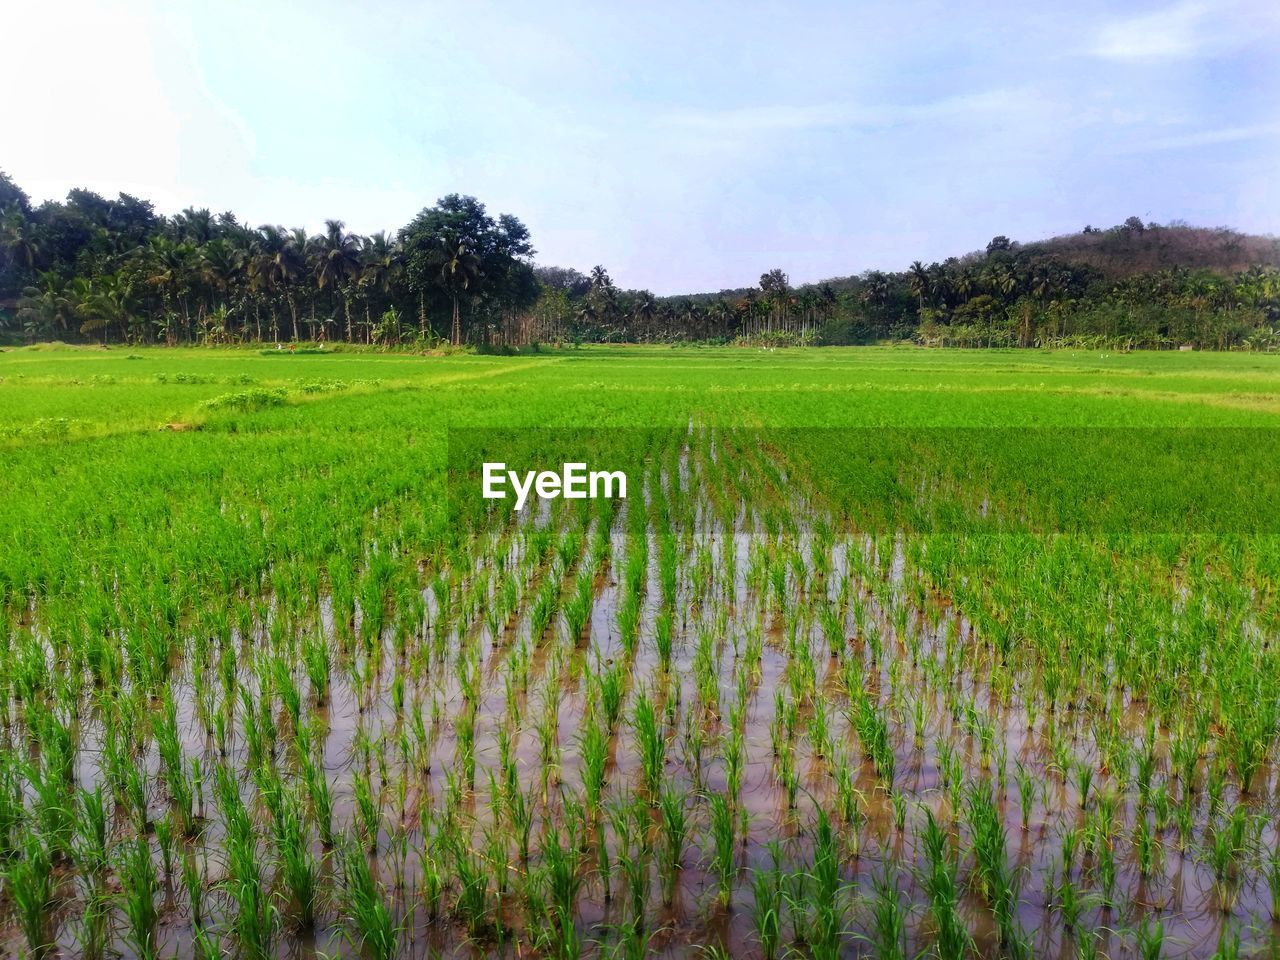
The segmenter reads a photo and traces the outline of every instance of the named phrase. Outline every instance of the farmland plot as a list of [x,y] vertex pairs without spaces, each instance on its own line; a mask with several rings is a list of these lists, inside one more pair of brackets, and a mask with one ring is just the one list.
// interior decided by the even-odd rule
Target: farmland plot
[[[182,415],[202,430],[110,429],[79,396],[85,390],[143,390],[127,383],[4,385],[31,407],[60,403],[81,423],[11,435],[10,533],[3,571],[5,621],[0,836],[9,953],[37,955],[220,956],[646,955],[1101,956],[1265,955],[1273,948],[1280,884],[1274,744],[1280,699],[1275,647],[1280,549],[1265,517],[1269,414],[1265,389],[1213,382],[1201,424],[1231,408],[1244,485],[1201,470],[1203,516],[1176,527],[1145,486],[1094,504],[1110,522],[1082,525],[1069,509],[1088,470],[1060,489],[1028,490],[1016,471],[976,481],[910,436],[910,463],[932,465],[929,484],[893,460],[894,486],[868,485],[854,452],[905,440],[803,431],[787,438],[740,426],[753,420],[798,423],[861,375],[908,387],[912,361],[871,353],[895,372],[780,358],[766,375],[799,379],[781,397],[685,356],[655,387],[648,356],[558,382],[564,364],[467,366],[425,376],[353,359],[352,371],[186,384],[199,398],[151,400],[168,423]],[[584,423],[596,392],[631,401],[618,426],[669,425],[665,431],[607,431],[592,450],[633,470],[626,500],[547,501],[518,512],[473,504],[450,469],[449,435],[412,408],[422,393],[447,405],[455,424],[504,427],[490,405],[505,378],[530,424],[572,399]],[[1162,465],[1151,432],[1131,440],[1167,487],[1192,446]],[[1066,441],[1064,461],[1121,441],[1113,432]],[[957,373],[973,382],[1064,375],[1016,369]],[[1122,408],[1158,410],[1155,390],[1115,401]],[[977,391],[962,401],[990,415],[993,401]],[[921,384],[903,420],[926,408]],[[993,447],[1006,460],[1025,440]]]

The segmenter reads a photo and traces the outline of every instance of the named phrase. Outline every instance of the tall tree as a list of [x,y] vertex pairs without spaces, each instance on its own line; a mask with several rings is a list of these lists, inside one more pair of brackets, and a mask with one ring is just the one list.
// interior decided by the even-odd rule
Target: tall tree
[[347,232],[341,220],[325,220],[325,232],[313,241],[317,287],[321,292],[327,288],[338,292],[344,307],[346,341],[353,342],[354,336],[350,306],[350,282],[360,272],[362,241],[356,234]]
[[460,300],[482,277],[480,259],[470,250],[464,239],[445,239],[442,243],[442,259],[440,272],[441,282],[450,297],[452,306],[451,323],[451,342],[455,347],[461,344]]
[[420,322],[425,323],[428,306],[446,305],[450,310],[451,339],[462,342],[462,306],[465,300],[469,314],[476,306],[489,307],[499,312],[519,306],[530,307],[538,294],[529,259],[533,253],[528,230],[516,217],[504,213],[494,220],[476,198],[452,194],[440,199],[434,207],[424,209],[399,234],[407,283],[419,297]]

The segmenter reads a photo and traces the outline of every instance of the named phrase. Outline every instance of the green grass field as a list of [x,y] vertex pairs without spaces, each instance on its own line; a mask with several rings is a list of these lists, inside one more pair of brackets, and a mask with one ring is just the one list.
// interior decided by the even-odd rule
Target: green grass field
[[[513,356],[272,355],[240,350],[16,349],[0,353],[0,902],[7,955],[356,956],[724,956],[1267,956],[1280,947],[1280,787],[1274,746],[1280,715],[1280,537],[1276,536],[1280,358],[1260,354],[967,352],[885,348],[776,351],[614,347]],[[575,447],[629,469],[628,499],[487,510],[472,487],[479,449],[554,468]]]

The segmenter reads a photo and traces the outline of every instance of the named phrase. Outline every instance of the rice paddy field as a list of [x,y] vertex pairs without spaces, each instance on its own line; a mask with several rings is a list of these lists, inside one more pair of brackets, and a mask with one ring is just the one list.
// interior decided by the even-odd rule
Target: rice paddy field
[[[1280,948],[1280,530],[1280,358],[1266,355],[949,352],[883,348],[767,351],[614,347],[509,357],[140,349],[22,349],[0,352],[0,953],[17,957],[728,957],[1273,957]],[[521,511],[478,497],[482,459],[555,469],[567,458],[628,473],[627,499],[538,501]]]

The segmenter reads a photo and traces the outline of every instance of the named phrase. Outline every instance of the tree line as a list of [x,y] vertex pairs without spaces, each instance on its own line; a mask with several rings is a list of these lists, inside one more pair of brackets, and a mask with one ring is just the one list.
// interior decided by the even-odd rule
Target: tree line
[[33,208],[24,192],[0,173],[0,305],[27,340],[70,339],[169,344],[285,340],[330,340],[397,345],[411,339],[428,343],[500,336],[539,297],[528,228],[512,215],[491,216],[475,198],[449,194],[398,231],[364,236],[348,231],[341,220],[328,220],[320,234],[273,225],[249,227],[232,214],[189,208],[172,217],[157,216],[151,204],[125,194],[112,201],[86,190],[72,190],[64,203],[48,202]]
[[[1189,344],[1216,349],[1280,347],[1280,274],[1274,241],[1131,219],[1106,231],[1089,226],[1073,237],[1024,246],[996,236],[984,251],[895,272],[876,271],[794,287],[782,269],[769,270],[754,287],[675,297],[619,288],[602,265],[588,271],[536,265],[528,227],[512,215],[491,216],[476,198],[449,194],[397,231],[358,235],[331,219],[320,234],[274,225],[248,226],[232,214],[189,208],[170,218],[156,213],[150,203],[122,193],[112,201],[84,189],[34,207],[19,186],[0,172],[0,330],[17,339],[179,344],[324,340],[397,346],[519,346],[541,342],[699,342],[773,345],[848,344],[901,340],[944,346],[1020,346],[1111,345],[1152,348]],[[1125,263],[1196,262],[1134,272]]]

